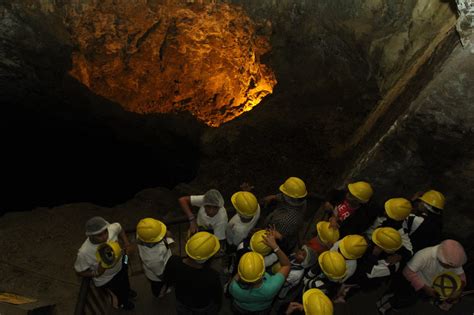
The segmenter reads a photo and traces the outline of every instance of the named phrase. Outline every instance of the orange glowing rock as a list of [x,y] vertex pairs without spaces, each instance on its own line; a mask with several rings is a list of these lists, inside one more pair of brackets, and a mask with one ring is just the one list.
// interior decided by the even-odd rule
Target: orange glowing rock
[[260,57],[271,49],[267,36],[256,34],[256,25],[241,8],[227,4],[156,5],[152,6],[143,1],[137,2],[120,1],[115,4],[100,1],[92,5],[71,9],[67,20],[73,39],[77,44],[77,50],[73,53],[71,74],[96,93],[119,103],[128,110],[140,113],[156,113],[188,111],[208,125],[216,127],[253,108],[267,95],[272,93],[276,80],[270,68],[260,62]]

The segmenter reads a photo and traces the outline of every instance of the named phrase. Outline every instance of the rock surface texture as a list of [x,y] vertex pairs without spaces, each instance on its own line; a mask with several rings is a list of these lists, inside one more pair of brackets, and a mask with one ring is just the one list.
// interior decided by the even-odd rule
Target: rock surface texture
[[381,202],[389,198],[401,196],[409,197],[418,191],[425,191],[429,189],[436,189],[444,193],[447,199],[446,209],[444,213],[444,226],[446,234],[466,241],[472,249],[474,218],[472,214],[472,204],[474,200],[470,192],[474,184],[474,96],[472,87],[474,86],[474,59],[468,49],[458,46],[438,71],[434,78],[419,94],[411,104],[407,112],[394,123],[387,134],[355,164],[351,177],[361,177],[371,179],[375,186],[377,199]]
[[[14,0],[0,3],[0,81],[2,162],[0,172],[7,186],[2,194],[0,210],[10,212],[0,219],[0,275],[1,289],[57,301],[59,314],[72,314],[79,284],[72,267],[77,249],[84,240],[83,222],[97,214],[132,228],[142,216],[170,219],[178,213],[177,198],[185,194],[203,192],[210,188],[220,188],[227,201],[244,180],[254,185],[258,198],[276,192],[287,176],[303,177],[310,192],[325,193],[344,175],[366,178],[375,185],[377,202],[434,187],[444,192],[448,199],[445,232],[468,240],[472,221],[470,188],[474,183],[473,102],[473,57],[453,39],[457,15],[448,1],[428,0],[282,0],[182,1]],[[15,206],[28,198],[28,206],[66,204],[58,207],[38,208],[30,213],[14,213]],[[149,189],[133,195],[144,188],[165,185],[171,188],[180,182],[192,182],[186,189]],[[102,200],[108,193],[115,207],[73,202]],[[462,25],[463,35],[471,32]],[[463,36],[463,43],[473,38]],[[470,11],[461,10],[467,18]]]
[[72,56],[72,75],[96,93],[117,102],[128,110],[139,113],[156,113],[188,111],[208,125],[216,127],[253,108],[267,95],[271,93],[276,82],[273,72],[260,61],[262,55],[271,49],[267,36],[256,34],[256,25],[240,7],[227,4],[181,4],[153,5],[146,1],[85,1],[72,1],[62,9],[67,13],[66,23],[76,46]]

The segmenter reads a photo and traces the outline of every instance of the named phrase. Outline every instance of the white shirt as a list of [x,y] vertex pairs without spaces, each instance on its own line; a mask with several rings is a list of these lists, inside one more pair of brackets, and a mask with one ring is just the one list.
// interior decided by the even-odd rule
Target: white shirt
[[[138,248],[144,271],[147,278],[153,281],[163,281],[159,278],[163,273],[168,260],[172,254],[171,249],[167,248],[163,240],[159,242],[159,243],[152,247],[148,247],[142,244],[138,244]],[[170,238],[166,238],[168,244],[174,243],[174,240]]]
[[[96,253],[97,249],[100,244],[94,244],[90,242],[89,238],[87,238],[80,248],[78,252],[74,267],[77,272],[81,272],[89,270],[96,271],[98,268],[99,263],[96,258]],[[106,269],[104,273],[98,277],[93,277],[94,284],[98,287],[102,286],[111,280],[115,275],[121,271],[122,267],[121,258],[112,268]],[[122,230],[122,226],[118,223],[114,223],[107,226],[108,234],[108,241],[118,241],[118,236]]]
[[[350,277],[354,274],[357,268],[357,261],[356,259],[352,260],[345,259],[346,267],[346,276],[338,282],[344,282]],[[337,241],[330,250],[333,251],[338,251],[340,241]]]
[[248,235],[250,231],[254,228],[260,216],[260,207],[258,206],[256,213],[252,219],[248,222],[243,222],[238,214],[234,215],[227,225],[226,232],[226,237],[228,244],[233,245],[237,245],[241,243]]
[[283,286],[280,290],[278,296],[280,299],[284,299],[292,288],[296,287],[301,281],[302,280],[305,273],[305,269],[301,267],[302,268],[295,268],[295,264],[294,266],[292,263],[290,271],[285,282]]
[[223,206],[220,208],[217,213],[214,217],[210,217],[207,215],[203,204],[204,200],[204,195],[191,195],[190,198],[190,202],[192,206],[200,207],[198,211],[197,219],[197,223],[199,227],[203,227],[205,229],[212,229],[215,236],[220,240],[226,239],[226,227],[228,222],[228,218],[226,210]]
[[443,267],[439,262],[437,258],[437,252],[440,245],[436,245],[438,246],[428,247],[417,252],[413,258],[407,263],[407,267],[414,272],[421,278],[426,285],[432,286],[434,279],[440,274],[444,272],[449,271],[459,275],[465,274],[462,267],[448,269]]
[[372,235],[374,231],[382,225],[387,219],[385,216],[380,216],[375,219],[373,224],[367,229],[365,233],[368,239],[372,239]]
[[[419,217],[415,218],[414,225],[412,226],[411,233],[410,231],[407,235],[406,229],[407,230],[406,218],[405,220],[402,224],[402,228],[398,229],[398,231],[401,237],[402,241],[402,246],[413,254],[413,248],[411,240],[409,236],[412,233],[417,229],[420,223],[419,219],[416,219]],[[375,219],[374,222],[371,227],[368,228],[365,233],[368,239],[372,239],[372,235],[374,231],[382,225],[388,218],[384,216],[380,216]]]

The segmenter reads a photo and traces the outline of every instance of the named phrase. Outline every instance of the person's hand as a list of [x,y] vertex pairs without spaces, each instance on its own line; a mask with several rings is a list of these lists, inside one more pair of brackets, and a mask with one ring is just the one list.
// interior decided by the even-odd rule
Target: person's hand
[[455,291],[445,300],[449,303],[456,303],[454,302],[458,301],[462,294],[462,289],[459,289]]
[[334,229],[338,229],[339,228],[339,224],[337,223],[337,219],[333,216],[329,219],[330,225],[330,227]]
[[434,298],[438,297],[438,295],[436,291],[431,287],[425,285],[423,288],[424,291],[426,295],[427,295]]
[[123,247],[124,254],[130,255],[131,254],[135,252],[135,245],[130,243],[126,243],[125,245],[124,243],[124,249]]
[[100,264],[99,263],[97,270],[97,277],[101,276],[105,271],[106,269]]
[[246,182],[245,182],[241,184],[240,187],[242,191],[247,191],[249,192],[253,190],[254,188],[255,187]]
[[269,234],[273,235],[276,240],[282,240],[283,238],[282,234],[278,231],[276,229],[275,225],[269,225],[266,230],[267,230]]
[[374,246],[372,253],[375,256],[379,256],[383,251],[383,249],[378,246]]
[[264,208],[270,205],[273,200],[275,200],[275,196],[273,195],[268,195],[270,196],[263,197],[260,201],[259,203],[263,205]]
[[411,201],[414,201],[421,197],[423,195],[423,191],[419,191],[417,192],[412,196]]
[[329,202],[325,202],[323,205],[323,210],[326,211],[331,211],[331,213],[334,209],[333,205]]
[[289,315],[293,313],[293,312],[297,310],[300,311],[304,311],[304,308],[302,304],[295,302],[291,302],[288,307],[285,313],[285,315]]
[[198,232],[199,230],[197,223],[195,220],[193,220],[190,222],[189,233],[191,235],[192,235]]
[[274,250],[274,248],[275,250],[278,246],[275,239],[274,235],[271,233],[267,233],[261,238],[263,239],[263,243],[265,244]]
[[393,265],[401,261],[402,257],[402,256],[398,254],[393,254],[395,255],[391,255],[387,257],[386,261],[389,265]]

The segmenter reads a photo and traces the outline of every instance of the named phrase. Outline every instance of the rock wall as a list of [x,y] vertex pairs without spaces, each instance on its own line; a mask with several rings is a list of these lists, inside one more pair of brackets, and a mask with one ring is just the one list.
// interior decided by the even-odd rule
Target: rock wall
[[170,2],[162,4],[146,1],[72,1],[63,7],[65,21],[76,48],[72,56],[72,69],[70,73],[94,92],[118,103],[128,110],[140,113],[190,112],[198,119],[211,126],[216,127],[253,108],[267,95],[271,93],[276,82],[272,70],[260,62],[260,57],[270,49],[268,36],[255,34],[256,24],[238,7],[227,4],[183,4]]
[[377,200],[380,204],[388,198],[402,196],[409,197],[418,191],[423,191],[433,188],[444,193],[448,202],[444,213],[445,233],[466,241],[466,244],[472,244],[472,227],[474,223],[472,208],[474,201],[471,191],[474,186],[474,98],[472,86],[474,86],[474,58],[470,50],[458,45],[446,61],[438,70],[432,81],[422,90],[411,104],[407,112],[394,123],[387,134],[356,163],[350,177],[369,179],[374,184]]
[[[23,80],[21,85],[7,84],[5,90],[13,103],[19,94],[25,96],[29,112],[35,103],[47,105],[49,96],[56,100],[52,114],[59,108],[62,114],[80,99],[80,109],[86,104],[88,114],[75,125],[80,135],[88,134],[87,117],[101,117],[89,135],[105,129],[108,136],[144,144],[148,149],[129,154],[137,159],[135,163],[122,162],[117,164],[137,165],[141,155],[150,156],[146,150],[160,153],[163,148],[174,153],[168,157],[179,166],[200,164],[195,184],[204,189],[215,186],[229,193],[237,189],[240,182],[246,180],[256,183],[262,194],[271,192],[288,176],[301,176],[312,190],[325,190],[348,168],[347,160],[355,154],[352,150],[368,133],[413,77],[427,61],[434,48],[454,25],[455,17],[448,3],[441,1],[425,1],[403,0],[396,3],[370,0],[338,1],[277,1],[144,1],[130,2],[84,1],[23,0],[5,4],[5,14],[14,14],[21,22],[4,28],[8,45],[15,48],[4,64],[5,74],[11,70],[10,63],[18,63],[18,76]],[[121,98],[147,105],[146,94],[165,93],[179,101],[179,111],[193,107],[177,88],[182,83],[168,80],[159,92],[153,85],[158,79],[151,74],[138,79],[143,71],[158,71],[169,63],[161,63],[160,54],[176,69],[182,66],[183,72],[168,69],[171,77],[186,73],[186,62],[195,62],[213,70],[207,56],[194,61],[182,54],[178,47],[187,47],[196,53],[196,47],[175,45],[182,39],[177,34],[190,39],[209,29],[201,40],[219,44],[213,33],[233,34],[232,19],[244,22],[234,30],[240,45],[249,48],[249,57],[258,63],[242,71],[256,78],[270,65],[278,82],[273,91],[257,107],[216,129],[202,128],[176,116],[163,116],[163,120],[155,120],[153,115],[134,115],[120,110],[121,104],[114,103],[86,88],[96,86],[111,99],[117,90]],[[70,70],[87,85],[80,87],[87,97],[76,97],[77,87],[64,89],[61,82]],[[209,21],[224,20],[229,23],[213,31],[205,22],[197,23],[198,17],[207,15]],[[226,87],[226,79],[201,82],[218,89]],[[28,100],[31,90],[41,90],[42,102]],[[225,109],[213,111],[212,115],[232,117]],[[232,66],[243,63],[244,55],[238,52]],[[228,77],[229,73],[218,70],[207,76]],[[200,151],[197,157],[194,145],[195,138],[200,138]],[[245,77],[245,90],[256,83]],[[166,177],[173,178],[173,168],[168,166]],[[142,128],[149,130],[144,137],[135,130]],[[43,45],[47,34],[53,38],[48,45]],[[111,156],[120,156],[118,143]],[[193,21],[197,22],[189,29],[180,27]],[[103,112],[121,113],[112,118]],[[97,69],[107,75],[95,77]],[[193,175],[192,168],[179,168]],[[210,50],[220,59],[221,51]],[[164,18],[168,8],[172,18]],[[266,94],[254,86],[258,95]],[[144,99],[136,92],[145,91]],[[235,102],[239,111],[246,109]],[[267,37],[270,41],[271,51],[265,41]],[[192,155],[187,153],[188,146],[193,149]],[[137,19],[138,13],[144,15],[143,19]],[[75,119],[81,115],[69,113]],[[60,120],[64,115],[53,114]],[[55,134],[59,127],[47,134]],[[56,147],[59,140],[48,147]],[[52,158],[48,152],[44,159]],[[32,30],[25,35],[22,30]],[[31,119],[38,125],[40,120]]]
[[[405,91],[408,86],[422,87],[430,78],[416,82],[415,77],[427,63],[435,69],[437,61],[429,59],[437,47],[448,37],[456,22],[455,10],[445,1],[278,1],[267,0],[259,1],[235,0],[231,2],[241,5],[259,25],[271,25],[271,41],[272,49],[265,58],[275,73],[278,81],[273,94],[252,111],[222,126],[217,131],[209,130],[202,136],[203,159],[198,177],[202,185],[229,186],[237,189],[239,180],[250,180],[260,187],[262,194],[274,191],[286,176],[301,176],[312,190],[323,192],[330,188],[338,177],[351,167],[351,160],[363,151],[361,142],[373,136],[372,130],[381,130],[379,122],[391,109],[399,113],[404,111],[406,103],[394,103]],[[397,118],[392,114],[390,124]]]
[[198,138],[203,126],[189,115],[141,115],[124,111],[120,105],[95,94],[68,74],[71,64],[71,43],[69,34],[54,6],[49,6],[47,1],[35,2],[28,6],[28,2],[0,4],[0,98],[2,103],[0,119],[0,141],[2,145],[2,160],[0,167],[1,178],[6,184],[0,204],[0,213],[18,210],[28,210],[38,206],[47,206],[78,201],[87,201],[109,206],[127,200],[140,190],[156,186],[172,187],[183,181],[189,181],[194,178],[199,160]]
[[[286,55],[288,64],[300,54],[311,52],[321,59],[329,58],[331,54],[321,54],[325,47],[333,48],[335,36],[349,44],[355,54],[361,54],[371,67],[366,77],[374,76],[382,94],[388,91],[433,41],[438,35],[453,27],[456,22],[455,7],[449,1],[415,0],[392,1],[370,0],[332,0],[314,1],[310,0],[292,1],[285,0],[281,1],[269,0],[256,1],[246,0],[235,0],[231,2],[241,4],[255,20],[270,21],[273,27],[272,43],[274,56],[278,56],[276,50],[287,49],[289,45],[294,46],[293,56]],[[286,64],[280,60],[274,64]],[[332,50],[332,53],[338,54],[338,50]],[[276,69],[278,76],[278,65]]]

